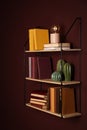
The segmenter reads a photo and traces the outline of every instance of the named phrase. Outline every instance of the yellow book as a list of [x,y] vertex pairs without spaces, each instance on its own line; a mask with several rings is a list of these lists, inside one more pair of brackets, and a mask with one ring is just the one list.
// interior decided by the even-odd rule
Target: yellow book
[[29,50],[31,51],[35,50],[35,43],[34,38],[35,40],[34,35],[34,30],[32,29],[27,30],[30,32],[28,32],[29,34]]
[[62,91],[62,114],[68,114],[76,112],[75,111],[75,101],[74,88],[63,88]]
[[29,29],[29,46],[30,50],[43,50],[44,48],[44,44],[48,44],[49,42],[49,33],[48,29]]
[[59,100],[60,92],[60,88],[56,87],[50,87],[50,95],[49,93],[50,97],[50,111],[54,113],[60,113],[60,107],[59,109],[60,105],[60,98]]

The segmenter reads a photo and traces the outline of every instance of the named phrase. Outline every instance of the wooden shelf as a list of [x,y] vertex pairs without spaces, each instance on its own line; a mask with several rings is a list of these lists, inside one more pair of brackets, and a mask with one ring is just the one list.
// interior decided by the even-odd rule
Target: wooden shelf
[[80,117],[81,115],[81,113],[77,112],[69,114],[67,114],[63,115],[63,118],[67,118],[76,117]]
[[[32,50],[34,51],[25,50],[25,53],[29,53],[42,52],[60,52],[61,50],[61,49],[57,50]],[[81,51],[81,49],[80,48],[76,49],[75,48],[73,49],[62,49],[62,51],[68,52],[66,51],[70,52],[68,51],[75,51],[73,52],[77,51]]]
[[35,79],[27,77],[24,79],[28,80],[35,81],[39,82],[52,84],[65,85],[71,85],[80,84],[80,81],[61,81],[63,82],[58,81],[54,81],[50,79]]
[[27,106],[37,110],[42,111],[46,113],[47,113],[60,117],[62,117],[61,114],[54,113],[50,111],[38,108],[38,107],[33,106],[28,103],[25,105]]
[[81,113],[76,112],[74,113],[62,115],[63,114],[54,113],[48,110],[41,109],[34,106],[30,105],[30,103],[27,103],[26,106],[30,107],[37,110],[50,114],[61,118],[68,118],[81,116]]
[[[32,83],[36,84],[38,88],[39,87],[41,86],[41,90],[43,85],[44,86],[47,85],[47,89],[52,86],[54,87],[59,87],[57,92],[55,95],[55,90],[49,91],[48,90],[49,95],[48,100],[50,102],[46,102],[50,104],[53,102],[54,102],[54,105],[51,105],[56,107],[56,108],[58,110],[62,113],[55,113],[50,111],[52,110],[46,110],[39,108],[36,106],[31,105],[30,102],[26,103],[29,99],[29,97],[31,101],[31,94],[29,93],[33,93],[30,91],[33,85],[33,84],[32,85],[30,89],[29,88],[26,88],[24,94],[26,94],[25,97],[25,105],[30,108],[35,109],[35,110],[50,114],[57,117],[67,119],[65,118],[81,117],[81,104],[82,106],[80,99],[81,101],[81,81],[79,81],[80,77],[81,79],[80,75],[75,75],[75,79],[77,79],[78,80],[69,81],[54,81],[51,79],[36,79],[28,77],[25,77],[25,79],[27,83],[25,85],[28,87],[29,83]],[[73,26],[74,26],[77,21],[78,21],[79,25],[79,29],[78,31],[79,35],[78,40],[78,45],[77,47],[73,46],[73,48],[67,49],[69,48],[64,48],[61,43],[61,47],[52,49],[45,48],[41,48],[44,50],[26,50],[27,46],[26,46],[28,42],[26,41],[24,50],[25,48],[24,54],[25,58],[25,75],[29,74],[27,72],[26,74],[27,69],[29,69],[28,63],[29,65],[28,57],[48,57],[52,56],[52,59],[58,55],[59,55],[58,58],[61,57],[59,58],[63,59],[63,55],[67,61],[72,59],[73,65],[75,65],[74,67],[76,67],[76,64],[78,62],[79,62],[79,71],[81,68],[81,60],[80,61],[79,59],[81,59],[81,56],[82,51],[81,46],[82,46],[81,39],[81,29],[82,21],[80,17],[77,17],[73,22],[70,27],[64,35],[64,39],[66,39]],[[57,99],[59,98],[58,102],[56,102],[57,105],[55,105],[55,102],[56,101],[52,101],[53,96]],[[78,55],[78,59],[79,60],[75,63],[75,59],[76,58],[72,57],[72,53],[75,57],[76,56]],[[65,90],[63,91],[61,91],[65,88],[69,88]],[[66,109],[68,114],[62,114],[66,112]],[[68,91],[70,88],[74,88],[69,91]],[[54,58],[54,62],[55,64],[55,60]],[[74,94],[74,90],[75,88],[75,92]],[[58,109],[56,106],[57,106],[58,104]],[[74,113],[68,113],[71,112],[73,112]],[[67,57],[68,55],[69,57],[69,58]],[[74,111],[76,110],[77,112]],[[57,88],[53,88],[55,89]],[[57,96],[58,94],[58,98]],[[28,92],[27,90],[28,89]],[[69,111],[68,110],[69,108]]]

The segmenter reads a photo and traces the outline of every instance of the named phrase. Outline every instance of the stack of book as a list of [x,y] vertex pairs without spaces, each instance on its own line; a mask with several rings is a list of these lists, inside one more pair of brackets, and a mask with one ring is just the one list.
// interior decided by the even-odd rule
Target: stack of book
[[48,110],[49,105],[48,101],[49,103],[48,98],[49,100],[48,95],[48,91],[46,90],[35,90],[31,92],[30,99],[30,103],[31,105],[36,107],[39,108],[46,110]]
[[56,50],[60,51],[61,49],[64,50],[70,49],[70,43],[50,43],[48,44],[44,44],[44,50]]

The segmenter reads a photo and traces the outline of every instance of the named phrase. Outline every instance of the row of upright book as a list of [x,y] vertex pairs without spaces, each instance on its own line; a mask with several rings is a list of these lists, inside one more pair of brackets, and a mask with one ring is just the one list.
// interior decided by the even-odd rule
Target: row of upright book
[[52,70],[52,65],[51,58],[49,57],[43,56],[45,57],[29,57],[28,60],[28,66],[29,64],[28,69],[29,67],[28,71],[29,69],[28,73],[29,72],[28,76],[30,77],[28,78],[42,79],[46,79],[47,77],[47,79],[51,78]]
[[76,111],[75,101],[75,97],[74,88],[63,88],[55,87],[51,87],[46,90],[36,90],[32,91],[30,95],[30,99],[29,103],[33,106],[41,109],[47,110],[51,112],[60,114],[60,113],[64,114],[68,114],[73,113]]

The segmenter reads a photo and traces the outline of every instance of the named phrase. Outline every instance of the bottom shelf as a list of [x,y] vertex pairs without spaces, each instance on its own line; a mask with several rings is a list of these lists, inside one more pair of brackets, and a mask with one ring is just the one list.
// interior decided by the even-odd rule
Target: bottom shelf
[[38,108],[34,106],[30,105],[30,103],[27,103],[26,106],[30,107],[37,110],[50,114],[61,118],[66,118],[77,117],[81,116],[81,113],[77,112],[74,113],[61,115],[61,114],[51,112],[51,111]]

